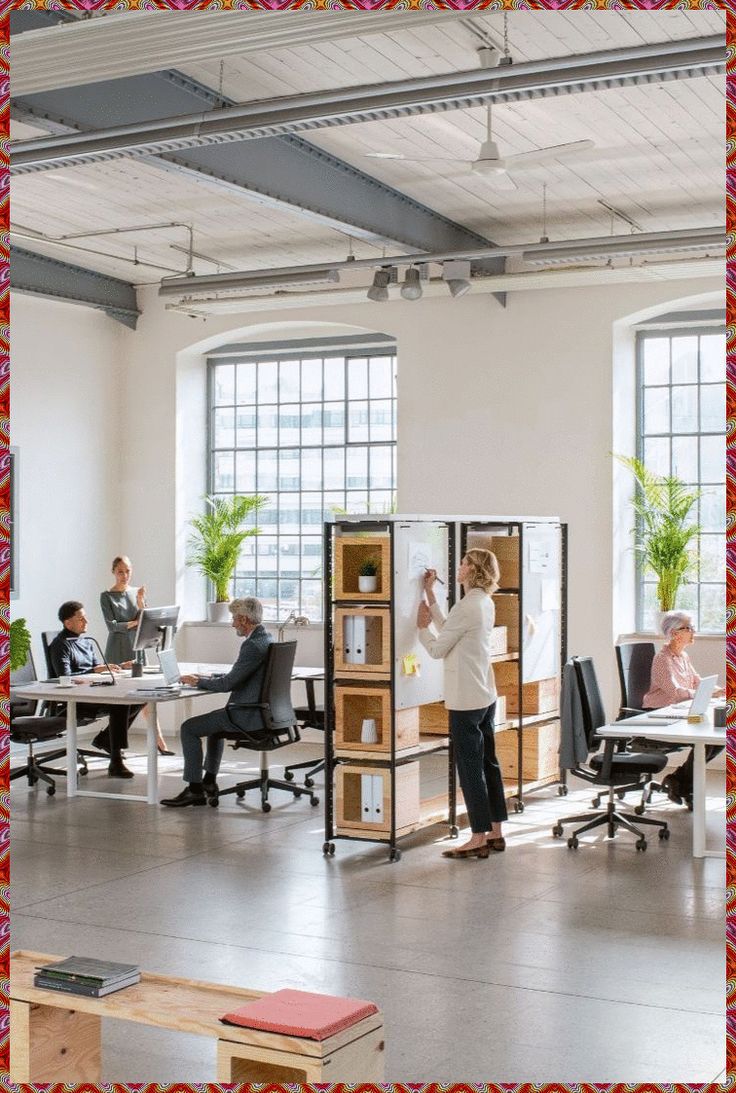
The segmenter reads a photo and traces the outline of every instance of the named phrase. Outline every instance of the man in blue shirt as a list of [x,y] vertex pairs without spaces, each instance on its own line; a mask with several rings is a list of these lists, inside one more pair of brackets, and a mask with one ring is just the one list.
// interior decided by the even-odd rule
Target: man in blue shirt
[[[58,616],[63,628],[49,646],[49,655],[53,671],[58,676],[81,676],[91,674],[108,673],[108,667],[99,655],[92,638],[84,636],[89,624],[82,602],[67,601],[59,607]],[[90,718],[109,716],[109,728],[98,733],[91,744],[110,755],[108,773],[111,777],[132,778],[134,774],[123,763],[121,752],[128,744],[128,727],[143,706],[137,705],[130,706],[80,703],[78,709]],[[113,672],[121,669],[120,665],[109,665]]]
[[[214,734],[239,728],[245,731],[256,731],[264,727],[258,710],[227,709],[231,704],[258,703],[264,674],[266,655],[273,638],[262,625],[263,608],[259,600],[252,598],[231,600],[229,607],[232,617],[232,625],[238,635],[244,638],[237,661],[228,673],[207,678],[194,675],[182,676],[182,682],[202,690],[219,693],[230,692],[230,698],[225,708],[193,717],[183,722],[180,732],[185,764],[183,776],[188,785],[176,797],[162,800],[161,804],[169,807],[204,806],[208,797],[217,794],[216,778],[224,749],[224,740],[213,738]],[[207,739],[206,754],[203,761],[202,737]]]

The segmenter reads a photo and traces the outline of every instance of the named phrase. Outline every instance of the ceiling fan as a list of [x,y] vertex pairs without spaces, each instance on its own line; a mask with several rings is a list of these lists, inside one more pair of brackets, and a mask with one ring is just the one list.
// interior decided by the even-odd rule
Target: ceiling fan
[[465,165],[471,171],[484,176],[501,189],[514,190],[518,187],[508,172],[534,167],[538,164],[555,160],[572,158],[595,147],[594,142],[590,140],[583,140],[537,149],[532,151],[502,156],[492,134],[492,109],[489,103],[486,108],[486,139],[482,142],[477,158],[473,160],[458,159],[454,157],[415,157],[389,152],[366,153],[367,158],[399,160],[407,162],[452,162]]

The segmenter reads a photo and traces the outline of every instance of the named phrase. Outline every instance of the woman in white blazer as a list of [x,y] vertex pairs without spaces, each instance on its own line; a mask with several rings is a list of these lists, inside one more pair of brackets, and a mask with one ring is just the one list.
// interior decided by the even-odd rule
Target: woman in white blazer
[[[444,856],[452,858],[488,858],[490,850],[503,851],[505,847],[501,824],[507,817],[503,782],[495,751],[494,726],[496,692],[491,660],[491,642],[495,611],[492,595],[499,585],[499,568],[495,554],[483,549],[471,549],[462,559],[457,576],[465,594],[445,617],[436,602],[433,592],[437,572],[429,569],[423,579],[427,602],[420,602],[417,618],[420,641],[431,657],[444,660],[444,702],[448,711],[456,765],[471,827],[471,837],[463,846],[444,852]],[[434,625],[437,635],[429,629]]]

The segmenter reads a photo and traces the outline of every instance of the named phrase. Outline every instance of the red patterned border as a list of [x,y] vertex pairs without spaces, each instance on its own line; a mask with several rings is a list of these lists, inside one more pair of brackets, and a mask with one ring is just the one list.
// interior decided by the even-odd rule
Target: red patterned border
[[[727,227],[729,239],[727,286],[728,355],[727,360],[727,600],[727,680],[729,697],[735,692],[736,660],[733,638],[736,633],[734,594],[736,587],[736,0],[718,3],[713,0],[62,0],[0,0],[0,90],[1,123],[0,134],[0,481],[0,602],[3,608],[0,635],[1,716],[0,727],[0,1079],[9,1073],[9,768],[8,745],[9,596],[9,419],[10,403],[9,312],[9,198],[8,145],[9,115],[9,11],[18,8],[81,10],[260,10],[445,10],[452,11],[493,10],[602,10],[719,9],[727,11],[728,74],[727,79]],[[108,1093],[185,1093],[256,1089],[265,1093],[287,1093],[295,1088],[321,1093],[379,1093],[390,1088],[398,1093],[499,1093],[677,1093],[720,1088],[681,1084],[467,1084],[397,1084],[381,1086],[337,1083],[333,1085],[292,1086],[263,1084],[249,1086],[139,1085],[106,1085]],[[727,753],[727,1079],[721,1088],[730,1089],[736,1069],[736,787],[733,779],[736,751],[729,730]],[[58,1084],[41,1087],[50,1093],[95,1092],[98,1087]],[[729,729],[734,725],[734,700],[729,698]],[[36,1086],[8,1087],[32,1093]]]

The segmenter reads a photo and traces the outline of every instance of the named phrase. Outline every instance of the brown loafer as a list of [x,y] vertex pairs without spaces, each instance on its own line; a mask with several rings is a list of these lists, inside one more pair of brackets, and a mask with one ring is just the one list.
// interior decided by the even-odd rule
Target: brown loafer
[[503,852],[506,848],[505,838],[501,837],[497,838],[488,838],[487,843],[489,850],[499,852]]
[[487,846],[469,848],[461,848],[446,850],[442,852],[444,857],[452,859],[465,859],[474,858],[485,859],[489,857],[489,851]]

